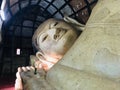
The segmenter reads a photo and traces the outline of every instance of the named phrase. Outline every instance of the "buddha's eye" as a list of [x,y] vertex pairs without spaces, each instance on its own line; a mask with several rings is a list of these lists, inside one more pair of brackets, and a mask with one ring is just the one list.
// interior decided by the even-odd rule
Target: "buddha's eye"
[[57,28],[56,30],[56,34],[58,34],[63,30],[61,28]]
[[54,27],[59,23],[57,22],[53,23],[52,23],[49,28],[50,29]]
[[54,35],[54,39],[56,40],[59,36],[60,35]]
[[42,40],[43,43],[46,39],[47,39],[48,35],[45,35]]
[[55,26],[59,23],[57,22],[55,22],[54,25]]

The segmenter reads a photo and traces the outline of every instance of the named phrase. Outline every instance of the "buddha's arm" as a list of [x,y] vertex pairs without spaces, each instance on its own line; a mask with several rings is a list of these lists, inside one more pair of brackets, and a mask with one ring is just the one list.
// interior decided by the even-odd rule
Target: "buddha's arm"
[[78,69],[75,69],[68,67],[58,64],[54,66],[47,74],[47,81],[53,85],[56,86],[54,87],[58,89],[56,90],[120,90],[120,84],[117,83],[113,81],[106,78],[103,78],[87,72],[76,70]]
[[73,26],[76,30],[80,31],[84,31],[85,27],[85,25],[80,23],[74,19],[71,18],[65,15],[64,17],[64,21],[68,22],[71,26],[72,24],[72,28]]

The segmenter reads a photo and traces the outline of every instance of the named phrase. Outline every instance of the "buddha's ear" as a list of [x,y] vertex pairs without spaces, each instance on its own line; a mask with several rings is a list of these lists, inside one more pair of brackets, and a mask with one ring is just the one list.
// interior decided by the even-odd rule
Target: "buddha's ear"
[[64,17],[64,21],[65,21],[73,26],[78,30],[80,31],[84,31],[85,27],[85,25],[80,23],[76,20],[65,15]]
[[38,51],[36,54],[36,56],[39,60],[44,59],[45,59],[44,56],[44,54]]

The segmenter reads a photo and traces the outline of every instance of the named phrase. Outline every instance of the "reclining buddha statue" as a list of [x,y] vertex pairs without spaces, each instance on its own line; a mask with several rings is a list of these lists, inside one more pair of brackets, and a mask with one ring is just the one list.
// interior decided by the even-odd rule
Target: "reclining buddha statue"
[[[32,88],[38,87],[34,90],[120,90],[120,39],[120,11],[119,4],[120,0],[99,0],[96,5],[92,11],[91,15],[86,25],[85,24],[85,28],[81,34],[72,46],[60,60],[50,69],[43,75],[44,79],[40,81],[41,80],[37,81],[34,76],[34,78],[37,82],[32,84],[28,90],[33,90]],[[45,87],[40,87],[43,83]]]

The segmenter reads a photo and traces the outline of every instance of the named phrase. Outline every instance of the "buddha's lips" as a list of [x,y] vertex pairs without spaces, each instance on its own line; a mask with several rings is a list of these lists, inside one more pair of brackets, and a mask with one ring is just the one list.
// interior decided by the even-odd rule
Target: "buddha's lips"
[[59,34],[59,36],[57,40],[58,41],[66,34],[67,30],[62,30]]

